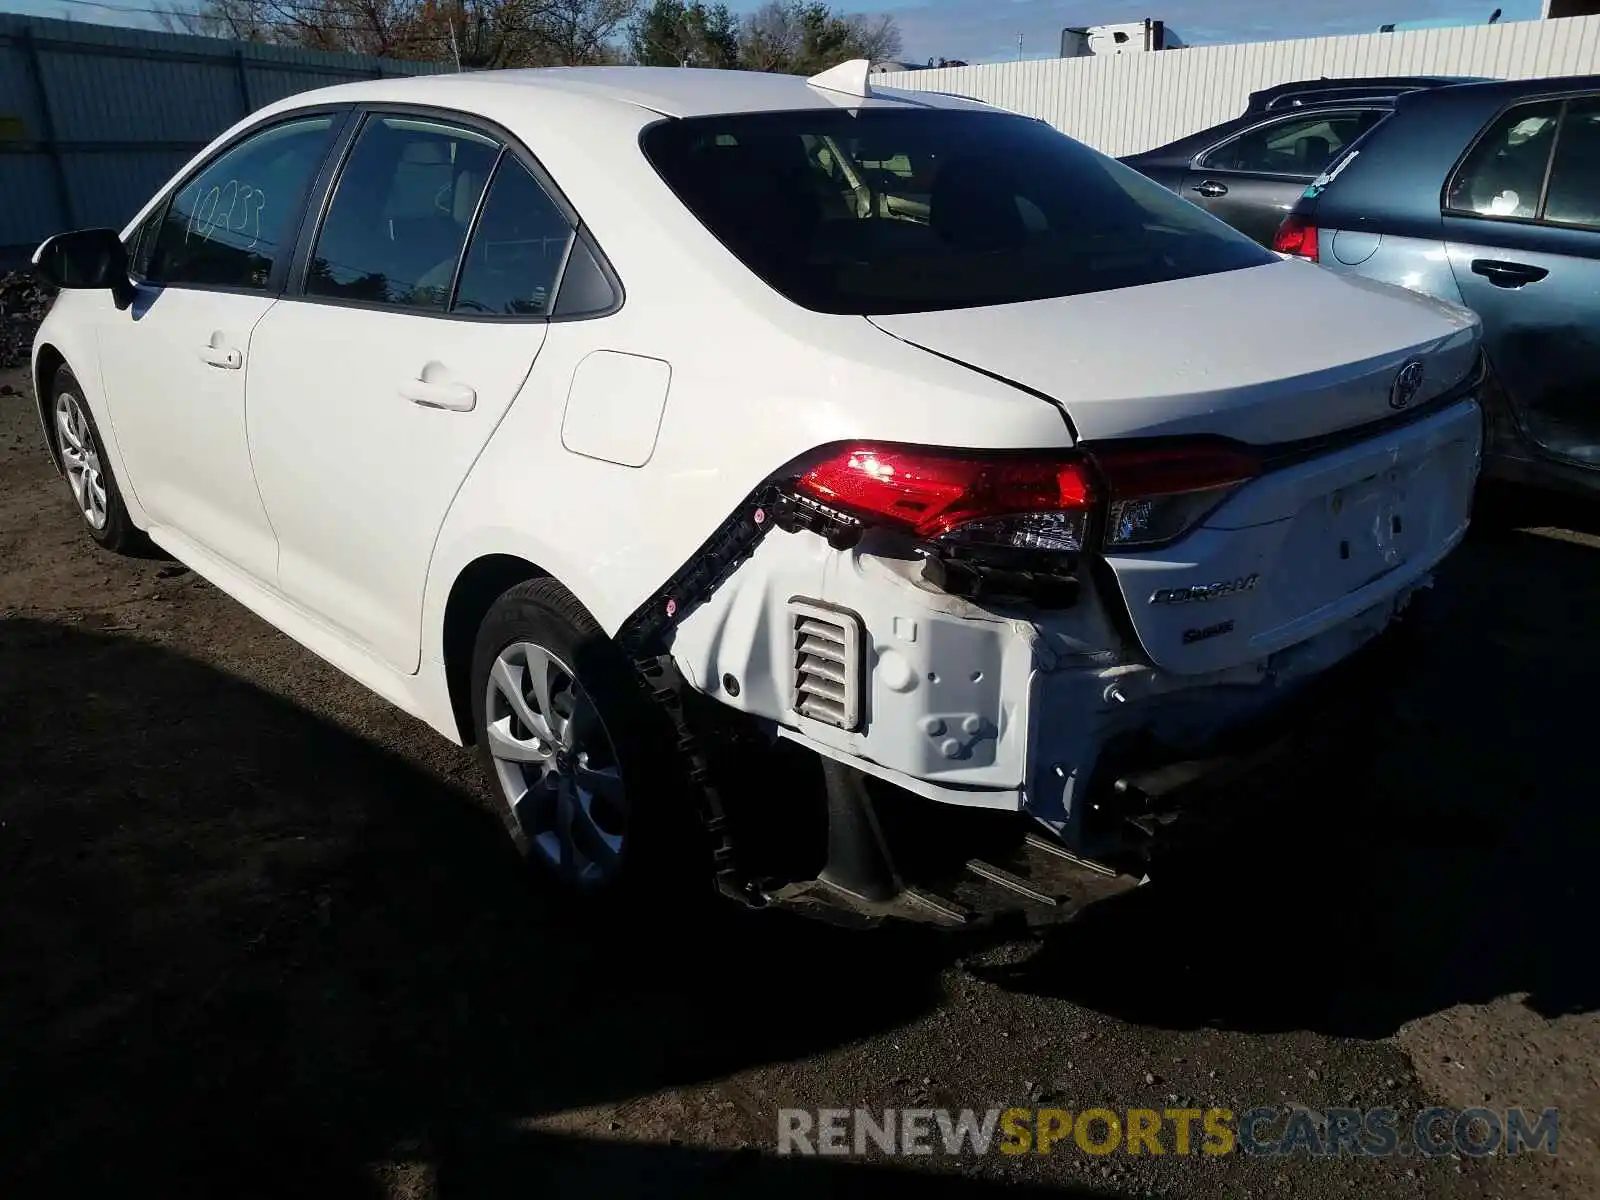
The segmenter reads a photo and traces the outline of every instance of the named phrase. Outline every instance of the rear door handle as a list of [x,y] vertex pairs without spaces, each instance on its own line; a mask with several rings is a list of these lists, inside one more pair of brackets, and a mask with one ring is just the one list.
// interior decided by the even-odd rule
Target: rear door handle
[[1496,286],[1504,288],[1518,288],[1544,279],[1549,273],[1548,269],[1528,264],[1503,261],[1478,259],[1471,262],[1471,270],[1487,279]]
[[463,384],[429,382],[419,378],[404,380],[399,387],[400,394],[417,405],[453,411],[471,411],[475,406],[476,394],[474,389]]
[[224,369],[236,370],[243,367],[243,353],[235,348],[207,345],[200,348],[199,355],[202,360],[212,366]]
[[1206,180],[1195,186],[1191,190],[1209,198],[1221,197],[1227,195],[1229,190],[1225,184],[1214,180]]

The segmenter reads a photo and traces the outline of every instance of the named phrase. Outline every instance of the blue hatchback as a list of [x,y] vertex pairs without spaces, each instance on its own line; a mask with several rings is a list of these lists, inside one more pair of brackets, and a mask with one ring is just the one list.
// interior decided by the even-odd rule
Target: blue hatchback
[[1401,95],[1392,112],[1330,164],[1285,219],[1273,247],[1329,268],[1399,285],[1474,309],[1481,317],[1495,387],[1489,388],[1486,473],[1543,485],[1588,491],[1600,490],[1600,76],[1462,84]]

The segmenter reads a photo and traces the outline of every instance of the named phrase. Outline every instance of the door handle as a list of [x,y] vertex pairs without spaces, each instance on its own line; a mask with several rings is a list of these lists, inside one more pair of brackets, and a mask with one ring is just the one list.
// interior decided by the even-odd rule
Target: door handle
[[209,365],[224,369],[236,370],[243,367],[243,353],[235,348],[207,345],[200,348],[199,353],[200,358]]
[[1502,261],[1477,259],[1471,262],[1472,272],[1483,276],[1496,286],[1513,289],[1542,280],[1549,274],[1548,269],[1528,264]]
[[1207,180],[1190,189],[1210,199],[1227,195],[1229,190],[1225,184],[1215,180]]
[[476,394],[474,389],[463,384],[430,382],[420,379],[406,379],[399,386],[400,395],[420,406],[457,411],[471,411],[475,406]]

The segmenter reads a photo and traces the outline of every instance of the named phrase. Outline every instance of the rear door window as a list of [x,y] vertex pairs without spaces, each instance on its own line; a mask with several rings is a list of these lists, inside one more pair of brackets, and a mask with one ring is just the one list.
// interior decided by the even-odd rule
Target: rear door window
[[477,315],[510,316],[548,316],[553,292],[573,235],[572,226],[524,165],[507,154],[496,169],[477,227],[468,246],[453,307],[455,312]]
[[1253,129],[1209,151],[1196,163],[1205,170],[1300,176],[1309,179],[1319,174],[1347,147],[1382,119],[1383,110],[1370,109],[1306,114]]
[[445,312],[468,232],[501,147],[497,140],[461,126],[428,119],[400,116],[371,116],[364,125],[343,168],[308,268],[304,288],[308,295],[420,311]]
[[1600,229],[1600,97],[1587,96],[1570,99],[1563,115],[1550,169],[1543,219],[1552,223]]
[[1111,290],[1252,267],[1278,261],[1253,241],[1134,171],[1029,118],[984,112],[866,108],[754,114],[663,121],[646,130],[642,144],[648,159],[686,206],[745,265],[790,300],[818,312],[881,314],[975,307]]
[[1531,220],[1537,218],[1562,107],[1561,100],[1547,100],[1513,107],[1496,119],[1473,147],[1446,186],[1445,209],[1469,216]]

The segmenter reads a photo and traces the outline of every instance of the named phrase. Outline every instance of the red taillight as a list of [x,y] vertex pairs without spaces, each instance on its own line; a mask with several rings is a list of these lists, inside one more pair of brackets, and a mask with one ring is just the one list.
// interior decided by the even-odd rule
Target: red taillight
[[1318,240],[1318,229],[1306,216],[1291,214],[1284,219],[1275,236],[1272,248],[1278,252],[1302,258],[1315,263],[1319,261]]
[[812,466],[795,482],[796,493],[826,506],[945,545],[1073,552],[1084,550],[1093,508],[1104,499],[1104,549],[1120,551],[1155,548],[1183,537],[1240,486],[1261,472],[1260,462],[1244,447],[1198,439],[1155,446],[1131,444],[1090,447],[1068,456],[1026,456],[938,451],[879,444],[848,446]]
[[974,540],[1023,548],[1079,550],[1094,496],[1082,459],[951,453],[882,445],[858,445],[841,450],[806,471],[795,484],[799,492],[825,504],[896,525],[920,537],[930,539]]
[[1104,541],[1107,549],[1148,548],[1177,540],[1212,512],[1235,488],[1261,474],[1261,462],[1245,448],[1196,442],[1158,447],[1111,447],[1091,452],[1095,463],[1110,492]]

